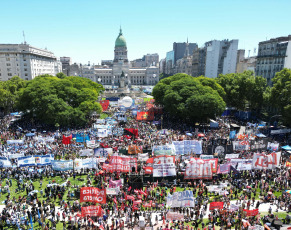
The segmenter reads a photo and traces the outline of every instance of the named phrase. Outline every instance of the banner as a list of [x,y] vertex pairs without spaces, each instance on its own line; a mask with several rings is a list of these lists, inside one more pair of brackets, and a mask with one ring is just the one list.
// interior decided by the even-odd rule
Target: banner
[[254,151],[255,150],[266,150],[267,148],[268,143],[267,139],[261,139],[257,140],[254,140],[250,141],[250,150]]
[[200,159],[212,159],[215,157],[212,155],[200,155]]
[[190,162],[194,162],[198,161],[200,163],[206,162],[210,162],[211,164],[212,173],[216,173],[217,171],[218,164],[218,160],[217,158],[207,159],[203,159],[195,158],[191,157],[190,160]]
[[291,162],[286,162],[286,166],[285,164],[286,167],[291,167]]
[[218,168],[217,174],[228,174],[230,171],[231,164],[229,163],[225,164],[220,164],[219,166],[219,170]]
[[0,168],[12,167],[12,165],[10,161],[7,157],[0,157]]
[[221,144],[217,145],[219,144],[214,144],[212,145],[208,145],[207,149],[207,153],[210,155],[216,154],[221,155],[229,154],[233,153],[233,145]]
[[88,206],[86,207],[81,207],[82,217],[84,217],[91,216],[89,217],[96,216],[102,216],[104,211],[102,210],[101,206]]
[[96,159],[92,158],[87,158],[85,159],[75,159],[74,164],[75,164],[74,166],[76,170],[79,170],[83,168],[83,169],[88,168],[96,168]]
[[176,154],[182,155],[187,154],[192,154],[190,153],[197,154],[202,154],[202,141],[194,140],[185,140],[183,141],[174,141],[172,142],[175,148]]
[[230,131],[229,137],[230,141],[231,139],[235,139],[236,133],[236,131],[234,130],[232,131]]
[[184,214],[183,214],[176,212],[168,212],[166,215],[166,219],[169,220],[184,220]]
[[204,160],[196,158],[191,158],[191,160],[187,165],[186,167],[184,179],[212,179],[212,163],[206,160]]
[[97,119],[96,122],[98,124],[105,124],[105,119]]
[[228,159],[232,167],[240,171],[245,170],[251,170],[252,168],[252,159],[242,159],[236,158],[238,159],[231,158],[233,159]]
[[109,100],[102,100],[99,102],[102,107],[102,111],[107,111],[109,104]]
[[152,112],[146,112],[142,111],[144,112],[137,112],[136,120],[143,121],[153,121],[154,119],[154,113]]
[[24,144],[24,140],[20,139],[22,140],[7,140],[7,144],[9,145],[14,144],[23,145]]
[[73,161],[71,160],[63,161],[65,160],[54,160],[50,162],[52,163],[52,169],[58,171],[62,171],[73,170]]
[[134,145],[129,145],[128,148],[128,154],[135,154],[142,153],[142,150],[140,146]]
[[121,179],[117,180],[114,181],[110,179],[109,182],[109,188],[118,188],[122,186],[122,180]]
[[94,154],[94,150],[90,149],[82,149],[81,151],[80,149],[79,155],[82,156],[92,156]]
[[87,141],[87,140],[90,141],[89,135],[80,134],[76,134],[76,142],[81,143],[83,143]]
[[158,155],[173,155],[177,154],[175,152],[175,148],[173,144],[169,144],[165,145],[160,145],[154,146],[152,150],[152,154],[157,156]]
[[233,149],[236,151],[241,151],[250,150],[250,145],[249,141],[245,140],[241,141],[233,141]]
[[19,164],[16,166],[21,167],[29,166],[33,166],[37,165],[35,163],[35,157],[33,156],[26,156],[24,157],[19,157],[18,160],[17,164]]
[[36,155],[34,156],[35,160],[35,164],[38,166],[42,166],[51,165],[51,163],[54,159],[54,155],[52,154],[50,155]]
[[279,147],[279,143],[274,143],[268,142],[267,149],[270,150],[274,151],[278,151]]
[[211,202],[209,208],[209,210],[219,209],[223,209],[224,202]]
[[62,143],[65,145],[71,144],[72,136],[73,135],[67,136],[67,137],[63,135]]
[[274,152],[268,155],[263,154],[255,153],[253,157],[252,165],[254,169],[274,169],[277,167],[279,167],[280,162],[281,152]]
[[149,158],[149,157],[148,153],[139,153],[138,156],[138,160],[141,161],[146,162]]
[[111,170],[114,172],[126,172],[124,173],[132,172],[132,168],[136,168],[134,169],[137,170],[137,160],[138,159],[129,157],[121,156],[112,156],[109,161],[109,165],[111,166]]
[[153,177],[161,177],[174,176],[176,175],[175,158],[174,156],[155,156],[157,157],[153,157]]
[[105,204],[106,202],[106,190],[104,189],[100,189],[93,187],[81,187],[80,196],[80,202],[89,202]]
[[243,212],[247,213],[246,214],[246,216],[255,216],[259,214],[259,210],[257,209],[251,210],[243,209]]
[[239,154],[226,154],[225,157],[225,159],[235,159],[239,157]]
[[233,211],[238,211],[239,210],[239,206],[234,204],[230,204],[229,209],[230,211],[235,212]]
[[120,188],[118,187],[114,188],[106,188],[106,195],[118,195],[120,192]]
[[170,207],[194,207],[194,200],[193,191],[189,190],[185,190],[187,191],[178,192],[174,192],[172,196],[169,192],[168,194],[167,199],[167,206]]
[[24,155],[23,151],[22,153],[18,153],[10,154],[8,155],[8,159],[11,159],[9,160],[14,159],[21,157],[25,156]]
[[86,146],[89,148],[94,148],[96,145],[96,141],[94,140],[88,141],[87,139],[86,144]]
[[94,156],[107,157],[109,156],[107,155],[112,155],[113,153],[113,149],[111,148],[95,148],[94,151]]

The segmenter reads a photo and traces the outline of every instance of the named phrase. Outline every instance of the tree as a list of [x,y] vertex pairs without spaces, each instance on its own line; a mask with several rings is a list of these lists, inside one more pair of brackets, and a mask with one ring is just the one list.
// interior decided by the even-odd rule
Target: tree
[[270,101],[273,107],[277,108],[281,114],[286,125],[291,125],[291,70],[285,68],[276,74],[272,81],[273,81],[273,86],[271,89],[270,97]]
[[[221,115],[225,108],[225,103],[217,90],[213,89],[213,88],[217,87],[218,91],[220,89],[223,95],[223,90],[217,83],[213,83],[212,80],[194,78],[186,74],[176,74],[170,77],[162,79],[153,89],[153,95],[157,103],[164,105],[165,110],[171,114],[179,117],[185,120],[200,121],[205,121],[209,118],[215,118],[216,115]],[[207,85],[213,85],[211,87]]]
[[21,88],[25,87],[26,83],[25,81],[17,76],[15,76],[10,79],[11,80],[0,82],[0,106],[3,110],[5,114],[12,112],[16,109],[15,106],[16,103],[18,99],[18,93]]
[[226,94],[224,98],[226,103],[228,107],[234,107],[240,110],[245,110],[248,108],[251,110],[258,111],[262,108],[264,97],[264,93],[266,89],[267,85],[266,79],[260,76],[254,76],[254,73],[251,71],[246,71],[241,73],[221,75],[216,79],[217,83],[222,86]]
[[88,121],[88,117],[94,112],[98,113],[102,112],[102,107],[97,101],[100,90],[104,90],[102,86],[88,79],[79,77],[66,77],[62,78],[46,75],[42,75],[30,81],[28,81],[26,87],[22,88],[19,92],[18,108],[22,111],[46,124],[54,125],[57,123],[64,127],[81,126],[85,125]]

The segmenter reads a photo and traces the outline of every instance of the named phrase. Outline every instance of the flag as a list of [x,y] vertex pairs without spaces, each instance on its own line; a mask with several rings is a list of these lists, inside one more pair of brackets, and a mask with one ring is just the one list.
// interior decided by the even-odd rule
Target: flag
[[138,137],[138,129],[130,128],[125,128],[124,130],[124,134],[122,135],[126,135]]
[[102,110],[105,111],[108,109],[109,105],[109,100],[103,100],[99,102],[102,107]]
[[71,144],[72,136],[73,135],[71,135],[67,137],[63,135],[62,143],[65,145]]
[[154,113],[151,111],[147,111],[149,112],[137,112],[137,115],[136,120],[143,121],[150,121],[154,120]]

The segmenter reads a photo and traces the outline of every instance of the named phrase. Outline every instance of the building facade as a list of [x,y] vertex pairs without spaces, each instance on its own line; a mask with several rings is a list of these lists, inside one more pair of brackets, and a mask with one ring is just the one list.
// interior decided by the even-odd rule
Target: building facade
[[62,71],[65,75],[69,76],[70,65],[72,64],[71,58],[69,57],[60,57],[60,61],[62,65]]
[[257,60],[256,56],[250,57],[245,58],[245,50],[238,50],[237,54],[237,58],[236,73],[241,73],[245,71],[250,70],[254,72],[255,73],[256,64],[256,60]]
[[291,35],[288,36],[276,38],[265,41],[259,43],[258,55],[256,65],[256,76],[262,76],[267,79],[268,85],[272,85],[272,79],[276,73],[280,71],[284,68],[291,68]]
[[18,76],[25,80],[29,80],[33,79],[37,76],[45,74],[54,75],[62,71],[61,68],[61,64],[54,55],[53,53],[45,49],[40,49],[29,45],[25,43],[26,44],[0,44],[0,80],[4,81],[8,80],[14,76]]
[[190,54],[192,54],[194,49],[198,47],[199,46],[195,43],[188,43],[188,39],[187,38],[187,42],[179,43],[174,42],[173,44],[174,58],[174,65],[176,65],[177,60],[178,60],[184,57],[186,49],[186,48],[188,49]]
[[126,41],[120,28],[120,32],[115,42],[114,55],[114,60],[111,66],[105,65],[94,69],[95,77],[95,81],[100,83],[106,86],[119,86],[121,78],[122,77],[126,85],[130,86],[137,85],[135,86],[150,85],[155,85],[159,80],[159,63],[157,54],[149,55],[145,55],[143,59],[146,67],[132,67],[128,59],[127,53],[128,53]]

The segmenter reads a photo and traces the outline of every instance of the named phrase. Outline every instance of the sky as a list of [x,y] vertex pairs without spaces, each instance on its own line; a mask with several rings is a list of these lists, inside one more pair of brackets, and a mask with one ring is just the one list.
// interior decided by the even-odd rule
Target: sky
[[137,59],[148,53],[158,53],[160,58],[165,58],[167,52],[172,50],[173,42],[184,42],[188,39],[202,47],[205,42],[215,39],[219,40],[226,39],[239,39],[239,49],[250,50],[252,55],[259,42],[275,37],[286,36],[291,33],[290,14],[291,0],[182,0],[178,1],[170,0],[148,0],[144,1],[124,0],[69,0],[12,0],[8,1],[1,1],[0,8],[0,44],[18,44],[24,41],[23,34],[24,30],[26,42],[34,47],[46,48],[58,57],[64,56],[71,57],[73,62],[87,64],[85,63],[97,64],[104,60],[112,60],[114,55],[114,45],[121,25],[127,44],[129,60]]

